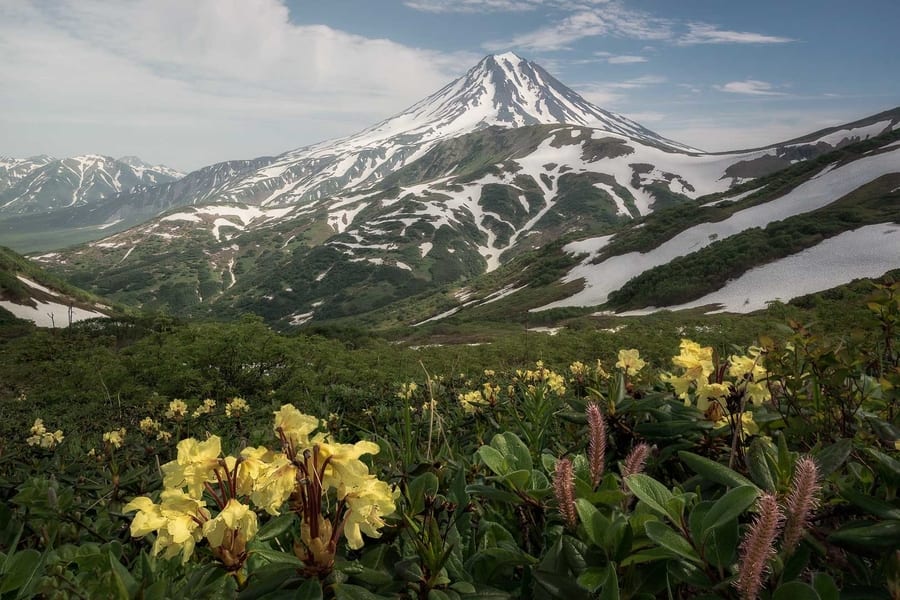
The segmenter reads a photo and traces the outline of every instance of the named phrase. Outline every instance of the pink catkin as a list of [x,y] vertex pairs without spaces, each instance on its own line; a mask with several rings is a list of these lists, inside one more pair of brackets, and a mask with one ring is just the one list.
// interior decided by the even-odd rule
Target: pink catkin
[[769,563],[776,553],[774,543],[784,521],[784,517],[775,495],[768,493],[764,493],[757,502],[758,514],[745,535],[740,547],[740,559],[738,576],[734,584],[739,591],[742,600],[756,600],[763,583],[763,576],[769,571]]
[[632,449],[626,457],[622,468],[621,475],[623,479],[627,476],[643,472],[651,449],[649,445],[645,443],[640,443]]
[[589,467],[593,488],[597,487],[603,475],[605,467],[605,458],[607,442],[607,433],[605,420],[600,409],[596,403],[592,402],[587,406],[586,412],[589,428],[589,445],[588,449]]
[[567,459],[557,459],[553,482],[555,495],[560,512],[564,518],[568,526],[573,530],[577,525],[577,513],[575,505],[574,482],[574,472],[571,460]]
[[784,531],[784,549],[788,554],[792,553],[799,543],[804,530],[808,528],[814,512],[818,509],[820,486],[817,467],[813,459],[806,457],[802,457],[797,461],[791,483],[791,489],[787,499],[785,507],[786,519]]

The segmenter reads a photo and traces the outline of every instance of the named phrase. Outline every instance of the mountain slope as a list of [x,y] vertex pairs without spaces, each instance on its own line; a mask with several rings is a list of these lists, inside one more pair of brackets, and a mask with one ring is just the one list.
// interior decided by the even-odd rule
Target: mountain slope
[[42,165],[43,157],[7,163],[5,180],[9,185],[0,185],[0,216],[45,213],[62,208],[89,205],[97,200],[130,190],[140,185],[151,186],[176,180],[182,175],[167,167],[157,167],[146,164],[135,157],[127,157],[122,161],[99,155],[85,155],[63,159],[48,159]]
[[97,298],[62,281],[48,274],[25,258],[0,245],[0,325],[18,319],[28,320],[41,327],[66,327],[75,322],[87,319],[106,317],[113,312],[111,308],[99,302]]
[[[894,130],[900,122],[900,109],[798,140],[750,151],[706,154],[682,146],[584,101],[535,65],[512,55],[485,58],[465,75],[406,111],[356,135],[267,158],[214,165],[169,184],[139,189],[100,202],[90,208],[91,220],[116,231],[137,215],[170,209],[159,217],[82,247],[41,257],[45,264],[95,292],[150,308],[225,316],[250,310],[282,325],[350,316],[493,272],[521,255],[544,247],[562,236],[603,236],[605,256],[595,253],[592,261],[637,252],[616,289],[643,271],[669,263],[673,255],[650,265],[641,256],[694,227],[687,254],[715,241],[773,221],[727,219],[738,211],[767,203],[771,212],[779,199],[824,168],[815,158],[855,140]],[[884,153],[881,176],[900,170],[894,151],[882,145],[895,141],[888,132],[880,141],[847,146],[846,156],[827,159],[847,162],[835,184],[821,193],[812,213],[871,182],[864,166],[862,178],[853,176],[869,151]],[[713,227],[704,239],[701,224],[727,220],[728,234]],[[74,225],[87,211],[74,208],[66,213]],[[579,277],[572,275],[566,292],[577,292]],[[790,164],[788,181],[775,172]]]

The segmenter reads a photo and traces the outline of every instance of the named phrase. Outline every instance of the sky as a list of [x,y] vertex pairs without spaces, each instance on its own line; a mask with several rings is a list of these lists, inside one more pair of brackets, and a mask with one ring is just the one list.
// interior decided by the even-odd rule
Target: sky
[[60,157],[83,154],[132,155],[187,172],[216,162],[277,154],[323,140],[351,134],[405,109],[465,72],[487,54],[511,51],[538,63],[591,102],[631,118],[666,137],[711,152],[762,146],[900,106],[900,46],[896,41],[900,2],[891,0],[471,0],[0,0],[0,155],[19,157],[44,154]]

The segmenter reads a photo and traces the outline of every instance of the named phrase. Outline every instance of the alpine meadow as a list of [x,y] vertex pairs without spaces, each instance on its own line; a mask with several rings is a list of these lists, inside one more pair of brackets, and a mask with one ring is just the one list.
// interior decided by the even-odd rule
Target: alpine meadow
[[896,81],[870,69],[871,56],[895,54],[896,7],[885,1],[878,24],[846,5],[737,7],[705,2],[672,5],[634,0],[398,0],[311,5],[292,0],[24,2],[0,7],[1,151],[0,184],[0,599],[436,600],[513,599],[900,600],[900,108]]

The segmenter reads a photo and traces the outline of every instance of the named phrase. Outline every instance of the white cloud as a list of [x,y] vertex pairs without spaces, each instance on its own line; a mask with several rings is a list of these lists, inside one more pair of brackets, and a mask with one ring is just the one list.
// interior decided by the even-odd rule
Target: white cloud
[[714,86],[716,90],[729,93],[750,95],[763,96],[781,96],[785,94],[773,90],[773,84],[763,81],[748,79],[749,80],[729,82],[720,86]]
[[689,23],[689,32],[677,40],[677,44],[684,45],[707,44],[761,44],[786,43],[796,41],[787,37],[774,36],[751,32],[742,32],[723,30],[713,25],[702,23]]
[[652,75],[648,75],[622,81],[612,82],[593,82],[572,86],[577,92],[590,102],[601,107],[609,108],[622,102],[625,98],[626,90],[633,91],[664,83],[668,80],[664,77]]
[[645,57],[633,55],[620,55],[616,56],[612,56],[607,59],[608,64],[626,64],[643,63],[648,61]]
[[[388,40],[364,38],[321,25],[301,26],[290,22],[286,6],[278,0],[149,0],[111,3],[103,0],[62,0],[52,3],[0,3],[0,128],[5,134],[4,153],[19,154],[43,152],[63,155],[94,151],[112,154],[156,153],[143,158],[187,168],[227,159],[269,154],[358,130],[422,98],[460,74],[480,56],[468,53],[448,54],[408,47]],[[80,135],[79,142],[63,141],[67,133]]]
[[[764,44],[792,42],[794,39],[752,32],[743,32],[721,29],[715,25],[699,22],[684,23],[674,19],[662,18],[643,11],[627,8],[621,0],[545,0],[461,0],[457,2],[443,2],[439,0],[410,0],[406,5],[439,12],[461,12],[515,10],[531,10],[541,7],[550,7],[567,12],[568,16],[549,25],[503,40],[492,41],[482,45],[488,50],[515,48],[530,50],[568,50],[569,45],[581,39],[599,36],[611,36],[639,40],[656,40],[684,45],[707,44]],[[688,33],[678,33],[686,27]]]

